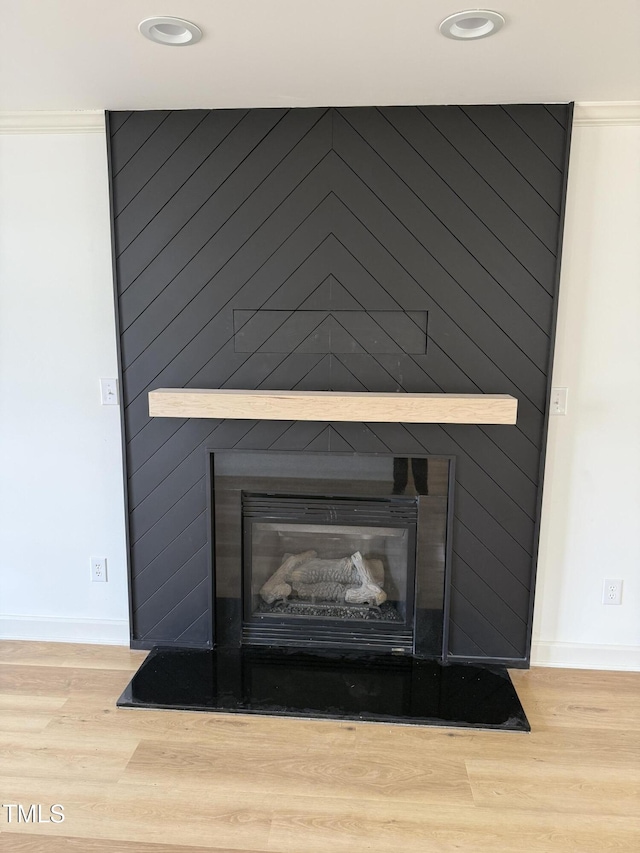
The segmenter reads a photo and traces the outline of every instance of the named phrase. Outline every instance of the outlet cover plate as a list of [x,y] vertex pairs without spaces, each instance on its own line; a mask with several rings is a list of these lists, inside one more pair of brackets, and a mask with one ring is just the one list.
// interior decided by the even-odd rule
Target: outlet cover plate
[[105,557],[91,557],[90,560],[91,578],[92,582],[107,582],[107,561]]
[[603,604],[608,605],[620,605],[622,596],[622,587],[623,583],[622,579],[604,579],[602,601]]

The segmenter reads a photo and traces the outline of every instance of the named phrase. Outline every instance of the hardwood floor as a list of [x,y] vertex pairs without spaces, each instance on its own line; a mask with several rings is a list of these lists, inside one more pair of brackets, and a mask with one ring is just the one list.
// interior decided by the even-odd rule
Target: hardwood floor
[[532,734],[506,733],[206,714],[116,709],[114,702],[145,655],[124,648],[1,641],[0,646],[0,804],[41,804],[44,818],[53,803],[64,805],[64,823],[24,823],[8,822],[8,809],[0,808],[0,850],[15,853],[287,853],[454,853],[556,853],[640,850],[640,674],[541,669],[511,673],[533,728]]

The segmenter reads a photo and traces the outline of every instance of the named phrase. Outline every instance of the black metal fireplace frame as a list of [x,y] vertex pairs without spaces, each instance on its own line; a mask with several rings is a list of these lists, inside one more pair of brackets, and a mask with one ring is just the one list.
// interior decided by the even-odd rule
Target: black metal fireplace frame
[[[211,632],[214,648],[239,648],[243,643],[242,635],[243,625],[244,591],[236,598],[215,593],[220,586],[220,536],[216,534],[216,509],[221,509],[215,487],[216,476],[214,471],[215,459],[221,454],[230,455],[238,459],[262,453],[274,462],[279,458],[302,455],[300,451],[246,450],[207,448],[207,504],[209,576],[212,620]],[[455,476],[455,456],[434,454],[402,454],[319,452],[304,451],[304,457],[317,457],[319,463],[329,457],[375,459],[438,460],[447,464],[447,487],[444,543],[445,547],[443,579],[441,643],[435,653],[432,646],[426,619],[419,606],[419,570],[415,572],[413,641],[411,653],[418,657],[434,658],[446,662],[448,655],[449,619]],[[428,495],[418,494],[418,515],[427,511]],[[240,563],[235,571],[244,585],[244,571]],[[233,522],[243,525],[241,510]],[[223,512],[234,510],[224,502],[222,508]],[[219,529],[222,520],[218,518]],[[405,646],[402,651],[409,652]]]

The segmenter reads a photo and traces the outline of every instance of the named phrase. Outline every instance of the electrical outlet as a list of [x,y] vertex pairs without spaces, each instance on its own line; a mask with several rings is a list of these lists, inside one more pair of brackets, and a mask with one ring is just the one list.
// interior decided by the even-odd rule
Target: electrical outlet
[[91,579],[94,582],[107,582],[107,560],[103,557],[90,557]]
[[620,605],[622,596],[622,587],[623,583],[622,579],[605,579],[603,587],[602,603],[606,605]]
[[100,379],[101,401],[101,405],[117,405],[119,401],[118,396],[118,386],[117,379]]

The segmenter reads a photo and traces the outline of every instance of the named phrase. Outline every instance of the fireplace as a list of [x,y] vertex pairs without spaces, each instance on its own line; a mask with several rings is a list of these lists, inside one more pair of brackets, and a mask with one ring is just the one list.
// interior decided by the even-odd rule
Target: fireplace
[[343,497],[311,495],[290,496],[275,494],[246,494],[242,495],[244,596],[243,637],[248,643],[308,646],[337,645],[344,647],[371,648],[411,651],[417,510],[417,499]]
[[445,610],[448,576],[447,555],[453,500],[453,460],[444,456],[405,457],[359,454],[268,453],[225,451],[211,453],[212,564],[216,647],[257,646],[344,650],[407,654],[440,659],[446,654]]
[[447,456],[219,450],[207,451],[210,563],[214,648],[206,650],[155,647],[118,702],[122,707],[175,708],[208,711],[481,727],[527,731],[529,725],[505,669],[447,664],[450,550],[453,509],[454,458]]
[[156,646],[117,702],[121,707],[176,708],[205,711],[480,727],[527,731],[530,727],[505,669],[448,664],[449,584],[454,472],[454,458],[448,456],[221,450],[207,450],[209,546],[214,648],[207,650]]
[[[136,677],[126,704],[378,719],[456,717],[445,696],[469,696],[464,718],[490,720],[468,688],[480,678],[492,697],[507,675],[456,668],[464,664],[528,666],[541,500],[572,106],[508,105],[118,112],[108,115],[114,251],[127,497],[131,645],[155,650]],[[282,571],[280,596],[260,592],[286,562],[308,552],[317,554]],[[510,416],[495,417],[496,395],[509,397]],[[388,520],[398,506],[416,516],[398,525]],[[363,514],[355,523],[341,513],[352,501]],[[507,706],[497,715],[507,723],[513,716]],[[388,517],[371,521],[374,507]]]

